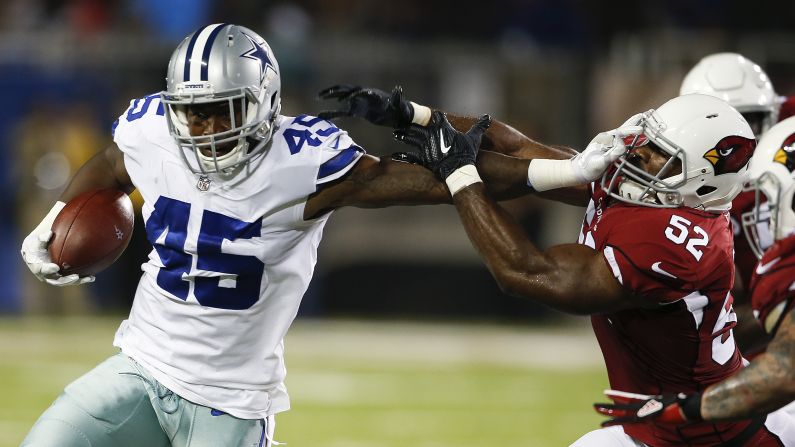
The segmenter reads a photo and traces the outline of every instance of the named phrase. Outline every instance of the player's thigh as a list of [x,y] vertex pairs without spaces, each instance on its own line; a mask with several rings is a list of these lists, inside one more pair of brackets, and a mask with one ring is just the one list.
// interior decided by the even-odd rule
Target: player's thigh
[[273,415],[265,420],[254,420],[240,419],[227,414],[218,412],[206,407],[184,401],[185,405],[182,411],[180,427],[176,436],[172,442],[173,447],[213,447],[217,446],[242,447],[270,447],[275,422]]
[[23,446],[65,446],[70,447],[85,446],[98,447],[109,446],[129,447],[145,445],[157,447],[168,445],[168,440],[160,426],[156,415],[151,405],[145,384],[130,361],[124,355],[117,355],[108,359],[86,374],[67,386],[64,392],[41,416],[23,442]]
[[598,429],[585,434],[569,447],[646,447],[646,445],[640,442],[635,440],[626,434],[621,426],[613,426],[605,428]]

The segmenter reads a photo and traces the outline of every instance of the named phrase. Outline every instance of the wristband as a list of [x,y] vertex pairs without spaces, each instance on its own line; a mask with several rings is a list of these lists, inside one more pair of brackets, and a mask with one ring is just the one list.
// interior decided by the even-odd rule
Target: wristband
[[429,107],[418,104],[410,101],[411,106],[413,110],[413,117],[411,123],[423,126],[427,126],[430,121],[431,117],[432,111]]
[[457,169],[448,176],[445,180],[452,197],[453,196],[462,189],[473,184],[482,182],[477,170],[473,164],[468,164]]
[[680,402],[680,407],[685,418],[689,421],[694,421],[694,422],[703,420],[701,413],[702,393],[696,393],[686,397],[683,401]]
[[535,159],[530,161],[528,168],[527,184],[536,191],[540,192],[565,187],[579,185],[588,182],[576,174],[571,159],[556,160],[548,159]]

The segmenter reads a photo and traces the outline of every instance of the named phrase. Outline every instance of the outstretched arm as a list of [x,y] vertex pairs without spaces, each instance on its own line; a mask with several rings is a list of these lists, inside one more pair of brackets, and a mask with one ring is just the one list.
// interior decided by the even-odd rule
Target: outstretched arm
[[488,195],[482,184],[476,183],[455,194],[453,200],[467,234],[478,251],[500,287],[505,293],[515,296],[529,298],[563,312],[583,315],[622,309],[632,306],[631,297],[621,286],[613,275],[602,254],[588,247],[578,244],[557,245],[543,252],[529,240],[517,222]]
[[[399,205],[420,205],[452,203],[451,198],[444,183],[438,180],[431,171],[419,165],[364,155],[345,177],[313,194],[309,198],[305,207],[304,215],[305,219],[315,218],[333,209],[348,206],[363,208],[380,208]],[[495,153],[483,152],[478,160],[478,166],[482,167],[484,176],[492,193],[501,199],[509,199],[526,194],[530,189],[521,179],[526,176],[527,162]]]
[[304,212],[304,219],[314,218],[334,209],[345,206],[353,206],[363,208],[378,208],[396,205],[412,205],[444,203],[449,201],[443,184],[435,179],[431,172],[417,165],[364,155],[345,177],[311,195],[307,201]]
[[561,245],[542,251],[530,241],[516,221],[490,197],[476,170],[474,163],[481,136],[489,126],[489,116],[482,116],[466,134],[456,131],[441,113],[435,112],[428,128],[415,126],[398,133],[400,139],[418,148],[417,154],[425,165],[447,184],[467,234],[503,291],[509,294],[528,298],[562,311],[578,314],[589,314],[633,307],[635,303],[631,296],[616,279],[601,253],[582,245]]
[[[396,128],[403,128],[411,124],[427,125],[432,112],[429,108],[406,100],[403,96],[402,88],[398,86],[390,93],[377,89],[347,85],[336,85],[320,91],[319,99],[337,100],[341,103],[338,109],[321,112],[317,115],[328,120],[343,116],[349,116],[362,118],[374,124]],[[530,160],[537,159],[563,160],[572,158],[578,152],[568,147],[545,145],[533,140],[507,124],[495,121],[483,138],[481,149],[527,161],[523,166],[525,170],[516,182],[523,184],[527,183],[527,168]],[[584,207],[588,200],[587,181],[583,184],[539,192],[542,197]],[[460,131],[465,131],[475,122],[475,118],[449,115],[450,122]],[[489,161],[479,162],[478,166],[487,182],[493,181],[495,177],[489,176]],[[531,188],[522,190],[522,194],[533,192]]]
[[[518,158],[527,159],[543,158],[548,159],[567,159],[577,155],[578,151],[572,148],[564,146],[552,146],[543,144],[530,138],[510,125],[493,119],[492,124],[484,134],[481,141],[480,150],[491,151]],[[465,133],[478,119],[473,117],[465,117],[445,112],[448,119],[454,128]]]
[[[481,141],[480,150],[493,152],[525,161],[521,178],[516,181],[527,183],[527,169],[531,161],[535,159],[566,160],[575,156],[579,153],[571,148],[563,146],[552,146],[543,144],[530,138],[511,126],[496,120],[492,120],[492,124],[484,134]],[[589,198],[587,182],[580,185],[537,192],[539,196],[549,199],[577,206],[585,206]],[[448,113],[447,117],[453,127],[462,132],[466,132],[475,122],[476,118],[458,116]],[[492,165],[479,163],[478,168],[487,184],[495,180],[488,172]],[[496,159],[487,163],[494,163],[500,161]],[[533,191],[529,188],[525,193]],[[483,156],[479,155],[479,159]]]
[[[340,84],[326,88],[318,93],[318,99],[327,100],[336,100],[340,103],[336,109],[319,112],[318,117],[330,120],[344,116],[362,118],[374,124],[395,128],[403,128],[411,124],[427,125],[433,112],[430,108],[412,102],[404,98],[402,87],[396,86],[391,93],[378,89],[345,84]],[[529,138],[514,128],[504,123],[493,121],[492,126],[483,137],[481,149],[496,152],[518,158],[530,159],[537,158],[564,159],[576,155],[577,151],[568,147],[543,145]],[[463,133],[475,123],[476,118],[466,117],[447,114],[451,125]]]

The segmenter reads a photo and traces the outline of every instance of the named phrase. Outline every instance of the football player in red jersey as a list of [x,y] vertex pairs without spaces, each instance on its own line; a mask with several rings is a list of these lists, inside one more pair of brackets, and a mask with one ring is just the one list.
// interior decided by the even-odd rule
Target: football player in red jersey
[[787,96],[789,97],[784,97],[783,101],[780,107],[779,116],[779,120],[782,121],[792,116],[795,116],[795,96]]
[[[728,102],[745,117],[758,140],[776,123],[795,113],[795,97],[780,97],[776,92],[767,74],[759,65],[739,54],[725,52],[712,54],[704,57],[687,73],[680,87],[680,94],[701,93],[718,97]],[[731,215],[735,239],[735,259],[736,271],[735,286],[733,291],[735,298],[735,309],[738,315],[738,324],[734,332],[743,355],[747,358],[751,358],[763,350],[770,338],[752,316],[750,298],[746,293],[757,259],[743,234],[741,222],[742,215],[752,209],[754,202],[754,195],[749,192],[743,192],[733,201]]]
[[[441,112],[434,112],[427,128],[415,125],[395,132],[398,138],[420,149],[410,156],[435,172],[447,184],[466,231],[502,289],[513,295],[526,297],[562,311],[590,315],[603,353],[612,387],[640,394],[694,393],[739,371],[743,362],[730,331],[736,323],[730,291],[733,283],[732,234],[727,211],[741,187],[755,144],[753,133],[741,115],[724,101],[705,95],[684,95],[631,120],[638,130],[623,141],[630,148],[605,172],[600,183],[591,185],[590,203],[579,244],[560,245],[541,251],[527,238],[520,227],[485,191],[473,162],[489,120],[484,116],[465,134],[455,130]],[[681,428],[662,424],[632,424],[597,430],[582,437],[573,445],[694,445],[795,445],[794,427],[785,413],[774,413],[768,416],[727,423],[695,423]],[[587,150],[572,160],[510,160],[515,169],[505,182],[527,183],[536,190],[570,185],[572,164],[589,155]]]
[[[791,117],[772,127],[761,139],[750,164],[749,174],[754,206],[742,219],[751,248],[761,257],[754,271],[749,288],[753,309],[764,328],[773,338],[766,351],[755,358],[748,367],[727,379],[710,386],[701,393],[663,396],[633,396],[618,392],[609,392],[617,398],[618,404],[597,404],[597,410],[612,417],[607,423],[656,420],[674,424],[682,424],[699,420],[710,421],[730,420],[758,416],[777,409],[795,400],[795,201],[795,117]],[[762,246],[769,247],[763,254]],[[772,245],[766,239],[775,241]]]

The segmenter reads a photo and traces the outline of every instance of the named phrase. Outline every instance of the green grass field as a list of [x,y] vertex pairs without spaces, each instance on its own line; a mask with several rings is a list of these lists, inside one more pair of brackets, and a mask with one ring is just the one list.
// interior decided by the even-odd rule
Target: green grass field
[[[297,321],[286,339],[288,381],[293,409],[277,417],[276,439],[291,446],[331,447],[566,446],[586,431],[596,428],[600,419],[590,408],[607,384],[599,351],[587,325],[535,328],[440,324]],[[63,386],[115,351],[111,343],[118,319],[70,319],[24,320],[0,319],[0,392],[4,405],[0,406],[0,446],[17,446],[37,417],[60,392]]]

